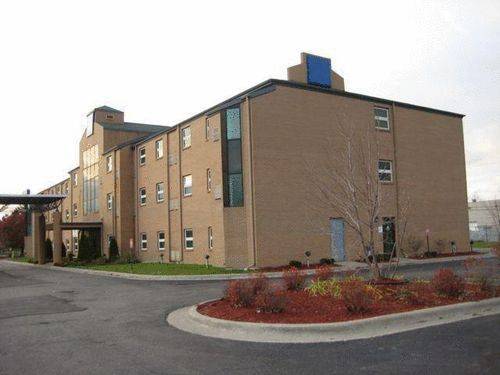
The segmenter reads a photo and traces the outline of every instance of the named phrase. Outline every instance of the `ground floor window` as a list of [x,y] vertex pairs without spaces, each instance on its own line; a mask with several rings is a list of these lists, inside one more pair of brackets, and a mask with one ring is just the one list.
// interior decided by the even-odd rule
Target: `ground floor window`
[[208,228],[208,247],[209,249],[213,249],[213,231],[211,226],[209,227]]
[[161,251],[165,250],[165,233],[163,232],[158,232],[158,238],[157,236],[158,244],[158,250]]
[[191,228],[187,228],[185,229],[184,230],[184,248],[188,250],[190,250],[194,249],[194,240],[193,229]]
[[145,233],[141,233],[140,237],[141,239],[141,250],[145,251],[146,249],[147,251],[147,234]]

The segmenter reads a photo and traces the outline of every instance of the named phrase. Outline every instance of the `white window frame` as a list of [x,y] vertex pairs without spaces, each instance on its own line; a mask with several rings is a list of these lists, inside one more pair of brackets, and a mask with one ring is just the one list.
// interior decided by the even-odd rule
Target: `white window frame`
[[106,158],[106,169],[107,173],[111,172],[113,169],[113,160],[112,155],[108,155]]
[[[393,162],[390,160],[389,160],[382,159],[378,160],[378,165],[377,165],[379,181],[383,183],[388,183],[393,182]],[[381,169],[380,164],[381,162],[385,163],[389,163],[390,168],[388,169]],[[381,179],[381,174],[385,174],[390,176],[390,179],[388,180]]]
[[112,210],[113,206],[113,197],[112,193],[108,193],[106,197],[107,197],[107,207],[108,211]]
[[[385,130],[387,131],[390,130],[390,123],[389,110],[388,108],[380,107],[374,107],[374,113],[375,125],[376,129]],[[387,116],[385,117],[376,115],[375,112],[377,110],[381,110],[386,112]],[[381,126],[379,125],[379,121],[384,121],[387,123],[387,127]]]
[[207,192],[211,192],[212,190],[212,170],[209,168],[207,168],[206,172],[206,176],[207,182],[206,180],[207,186]]
[[[194,232],[192,228],[185,228],[183,232],[184,242],[184,249],[187,250],[193,250],[194,248]],[[189,231],[191,232],[191,236],[188,236],[187,233]],[[192,242],[191,243],[191,246],[188,246],[188,241]]]
[[[187,197],[192,196],[192,190],[193,184],[192,175],[187,175],[183,176],[183,197]],[[189,184],[188,186],[188,182],[189,180]],[[187,190],[188,188],[189,190],[189,191]]]
[[157,158],[157,160],[162,158],[163,156],[163,139],[160,139],[155,142],[156,160]]
[[145,147],[141,147],[139,150],[139,165],[141,166],[145,165],[146,161],[146,149]]
[[188,126],[181,129],[182,135],[182,148],[185,149],[191,147],[191,130],[190,126]]
[[[160,182],[156,184],[156,199],[157,203],[160,203],[164,201],[165,200],[164,193],[164,183],[162,182]],[[161,190],[159,190],[159,188],[161,185]],[[160,199],[160,195],[161,193],[161,197]]]
[[[165,233],[164,231],[160,231],[158,232],[157,233],[157,243],[158,251],[163,251],[165,250],[166,238]],[[160,239],[160,235],[163,235],[163,239]],[[160,245],[163,243],[163,246]]]
[[147,234],[145,233],[141,233],[140,236],[140,250],[143,251],[147,251]]
[[139,190],[139,202],[141,206],[145,206],[147,201],[146,187],[141,187]]
[[210,225],[207,230],[208,240],[208,246],[209,250],[212,250],[214,246],[213,243],[213,229]]
[[210,138],[210,124],[208,116],[206,119],[205,128],[205,139],[207,142]]
[[73,180],[74,186],[77,186],[78,184],[78,174],[75,172],[73,176]]

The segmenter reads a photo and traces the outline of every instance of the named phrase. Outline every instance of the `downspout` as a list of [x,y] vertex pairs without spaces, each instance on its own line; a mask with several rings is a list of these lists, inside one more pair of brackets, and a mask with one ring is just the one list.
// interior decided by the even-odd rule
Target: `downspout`
[[251,210],[252,214],[251,218],[252,222],[252,238],[253,256],[252,263],[249,267],[256,267],[256,238],[255,231],[256,233],[255,216],[255,193],[254,176],[253,149],[252,123],[251,118],[251,104],[250,99],[247,95],[246,99],[247,103],[248,128],[249,127],[248,133],[249,137],[249,164],[250,182],[251,206],[252,204]]
[[178,156],[179,186],[179,219],[181,235],[180,254],[181,254],[180,258],[180,262],[184,262],[184,238],[183,217],[182,213],[183,191],[182,168],[181,169],[182,159],[182,131],[181,126],[177,126],[178,138],[178,152],[179,158]]
[[113,202],[112,200],[113,205],[112,207],[113,211],[112,212],[113,216],[112,220],[113,228],[113,235],[116,240],[117,234],[116,225],[117,227],[116,218],[116,214],[117,210],[116,207],[118,200],[116,192],[116,188],[117,168],[118,167],[117,160],[117,152],[116,148],[113,152],[113,184],[113,198],[112,196]]
[[[396,206],[395,221],[394,225],[396,226],[399,221],[400,212],[399,211],[399,190],[397,172],[397,158],[396,135],[396,107],[394,101],[392,104],[392,131],[394,160],[393,161],[393,173],[395,178],[394,180],[396,195]],[[400,228],[395,228],[395,237],[399,229]]]

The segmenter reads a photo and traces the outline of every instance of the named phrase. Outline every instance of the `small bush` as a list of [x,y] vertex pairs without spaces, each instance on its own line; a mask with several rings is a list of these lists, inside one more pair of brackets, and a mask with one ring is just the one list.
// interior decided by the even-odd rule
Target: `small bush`
[[259,273],[252,277],[252,278],[248,279],[248,281],[253,289],[255,294],[257,294],[262,291],[269,288],[269,280],[263,273]]
[[302,266],[302,262],[296,260],[292,260],[289,262],[289,266],[291,267],[300,269]]
[[330,266],[326,265],[323,265],[315,270],[315,274],[314,275],[313,280],[317,280],[324,281],[332,278],[333,276],[333,271]]
[[286,307],[287,299],[284,291],[274,288],[269,287],[264,289],[258,293],[255,299],[255,303],[257,312],[270,313],[280,313],[284,311]]
[[351,281],[344,282],[341,289],[341,295],[345,306],[348,312],[355,313],[359,313],[366,312],[370,310],[372,306],[374,301],[374,297],[371,291],[367,288],[366,284],[362,281],[356,280],[349,280]]
[[396,299],[413,306],[416,306],[425,304],[426,300],[425,296],[427,291],[426,284],[421,282],[414,282],[397,291],[395,297]]
[[246,280],[236,280],[234,281],[230,281],[225,291],[224,295],[224,299],[227,299],[232,306],[237,308],[240,307],[250,307],[254,303],[255,297],[255,290],[252,284]]
[[376,258],[377,262],[386,262],[390,260],[390,258],[391,254],[387,253],[379,253],[381,254],[376,254]]
[[442,253],[445,252],[446,246],[446,241],[442,239],[439,239],[435,241],[435,248],[438,253]]
[[300,290],[304,287],[305,281],[305,275],[295,267],[293,267],[288,270],[283,271],[283,279],[286,289],[296,291]]
[[471,258],[464,261],[464,265],[466,272],[468,278],[472,281],[478,284],[481,291],[491,293],[495,293],[495,284],[494,280],[496,275],[496,265],[491,263],[487,263],[483,260],[479,258]]
[[335,298],[339,298],[341,295],[341,286],[338,280],[331,279],[329,280],[314,280],[306,289],[311,295],[315,296],[320,295],[322,296],[329,295]]
[[451,297],[458,297],[464,293],[465,289],[465,283],[463,278],[455,273],[452,269],[439,269],[434,275],[431,284],[435,291],[441,294]]
[[110,241],[109,242],[109,256],[110,260],[114,260],[118,258],[119,256],[119,251],[117,242],[115,238],[116,237],[111,237]]
[[424,240],[413,235],[409,235],[406,241],[408,251],[404,254],[410,257],[417,257],[421,255],[421,250],[424,244]]
[[321,258],[319,262],[320,265],[333,265],[335,261],[334,258]]

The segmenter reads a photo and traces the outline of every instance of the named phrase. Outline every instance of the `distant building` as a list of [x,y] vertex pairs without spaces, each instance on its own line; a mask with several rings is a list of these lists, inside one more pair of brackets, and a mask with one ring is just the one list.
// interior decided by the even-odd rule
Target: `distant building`
[[500,210],[500,200],[486,200],[484,201],[475,201],[469,202],[469,228],[471,240],[491,242],[500,241],[500,231],[498,219]]

